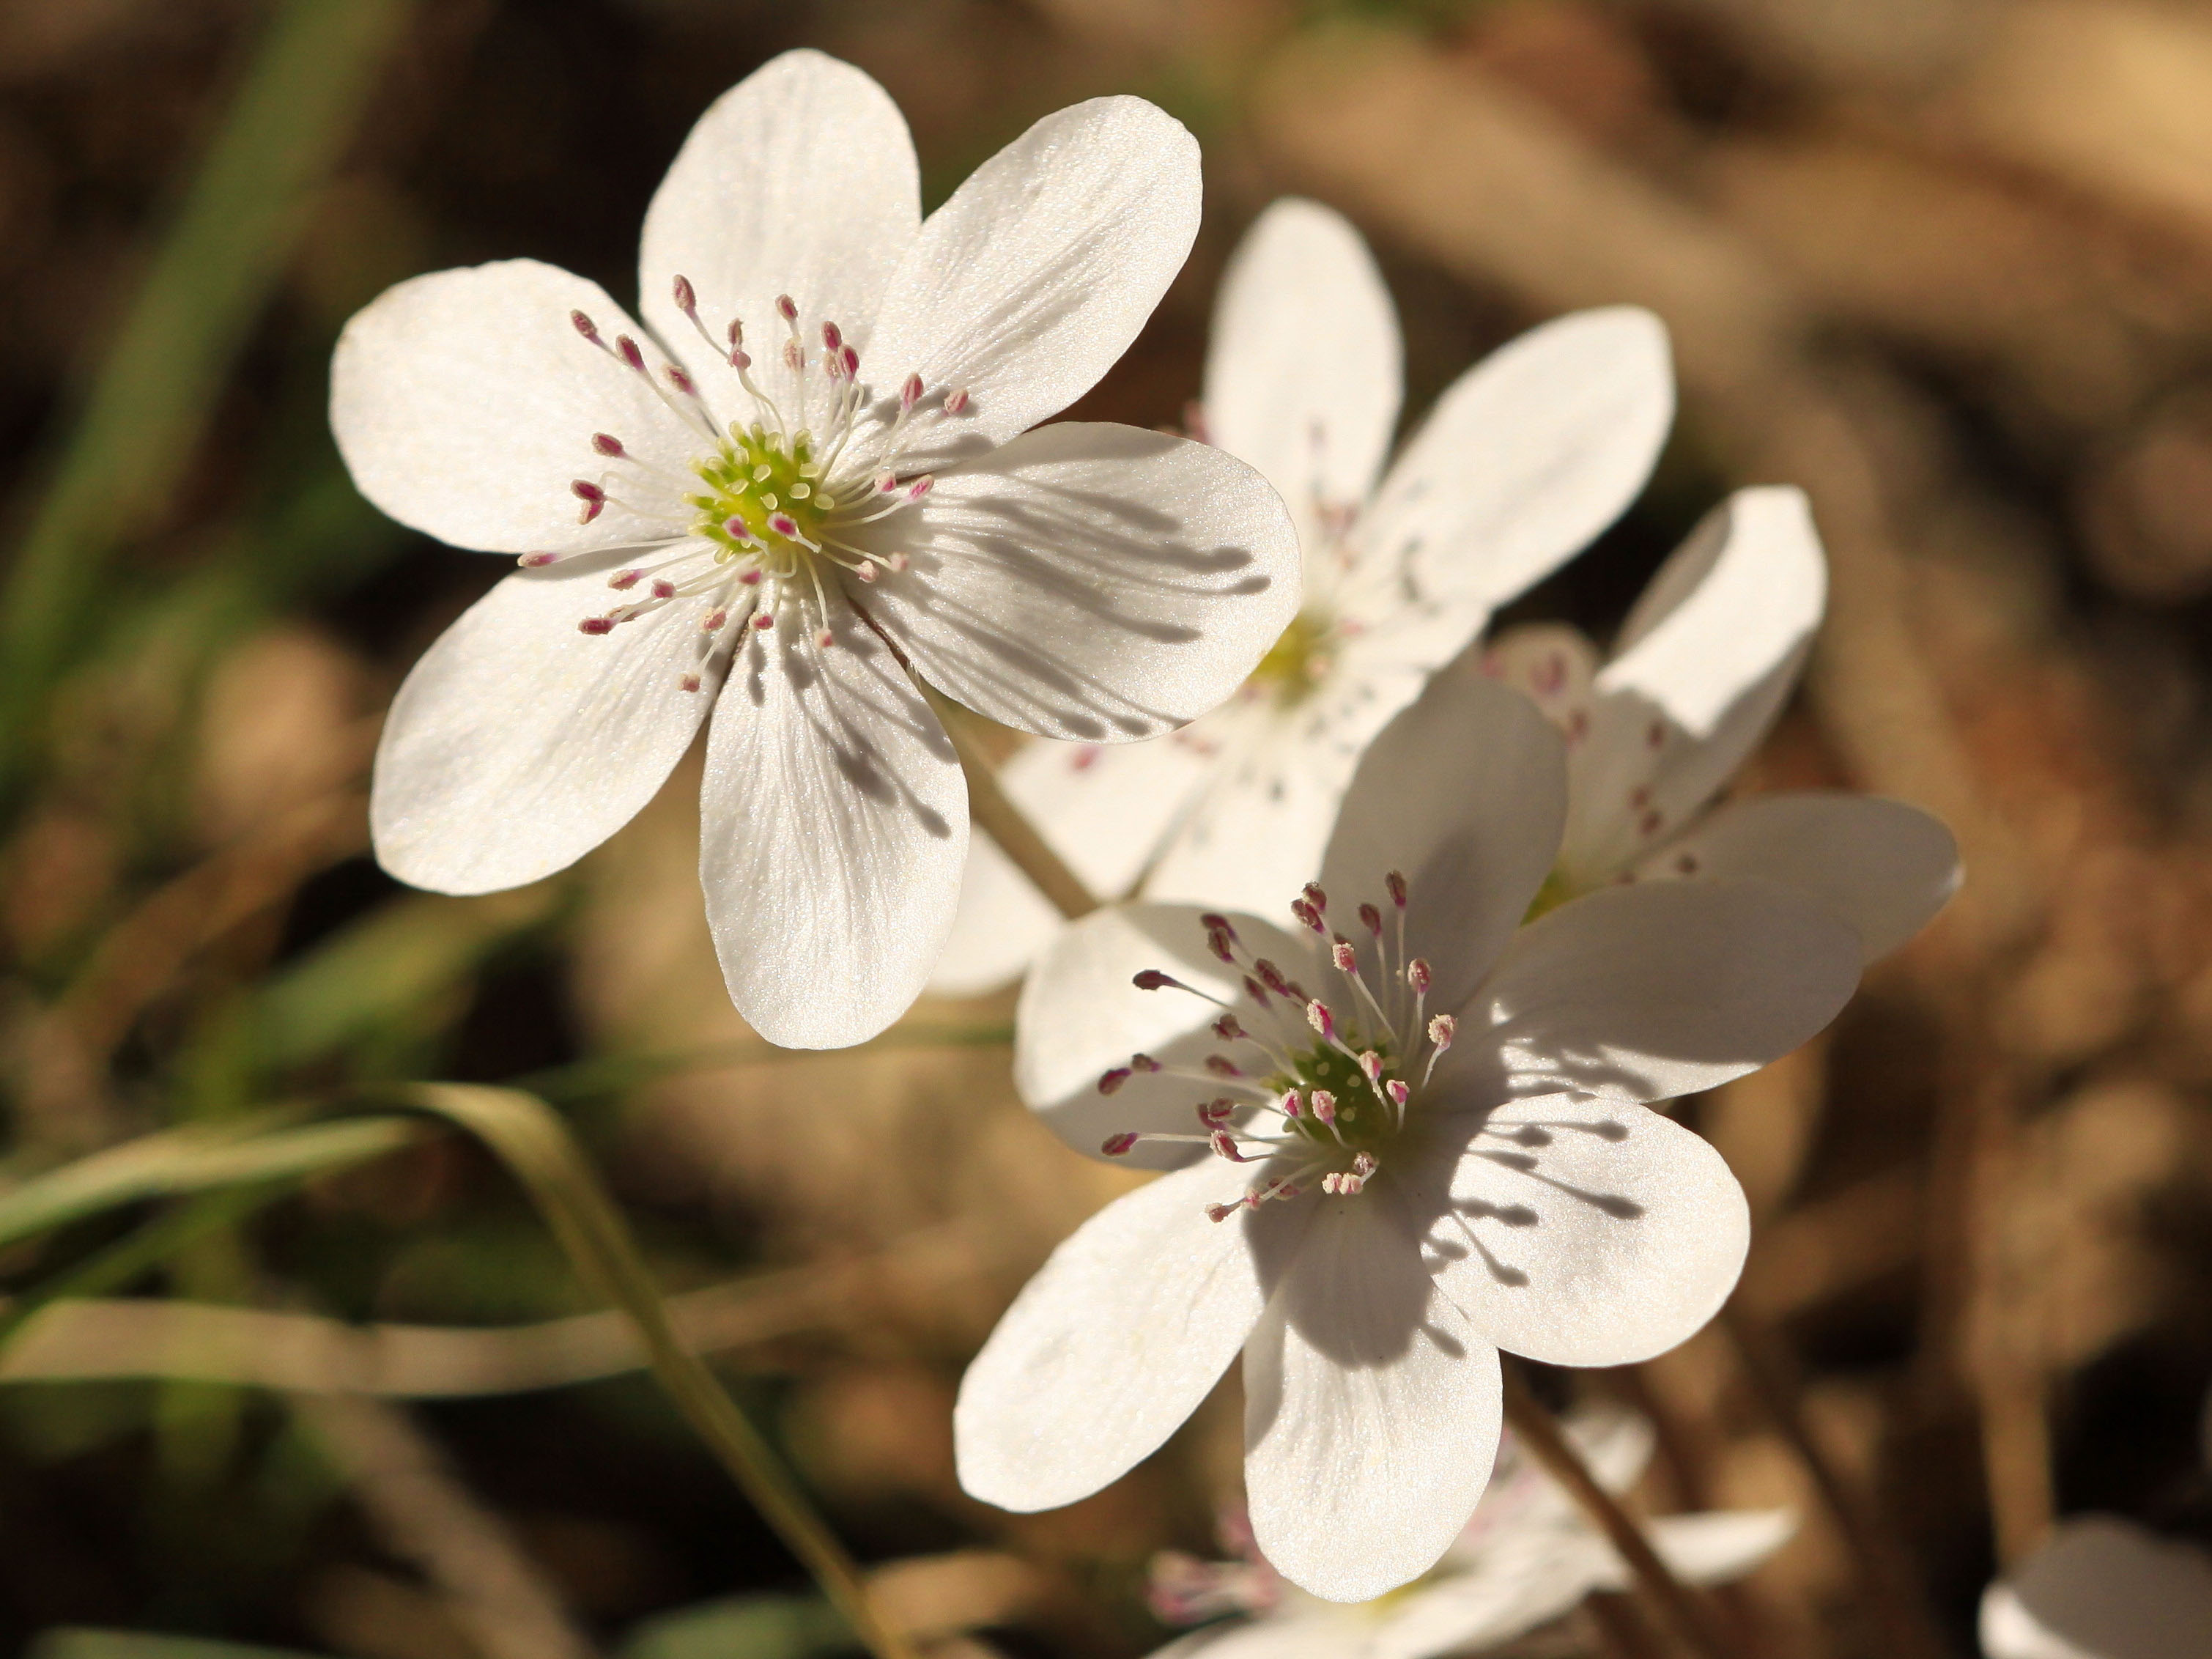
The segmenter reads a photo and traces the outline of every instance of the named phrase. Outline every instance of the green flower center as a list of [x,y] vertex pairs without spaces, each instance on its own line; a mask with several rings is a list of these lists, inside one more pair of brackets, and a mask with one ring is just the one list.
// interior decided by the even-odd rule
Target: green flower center
[[823,473],[811,434],[802,429],[786,444],[781,435],[757,422],[748,429],[732,425],[732,439],[695,465],[704,490],[684,498],[700,514],[693,532],[715,546],[717,561],[726,562],[744,554],[761,556],[774,574],[787,574],[799,552],[820,547],[824,520],[838,502],[823,486]]
[[1297,613],[1249,676],[1249,684],[1271,694],[1279,707],[1293,708],[1314,690],[1329,667],[1334,625],[1328,614],[1308,607]]
[[1316,1146],[1340,1152],[1379,1152],[1401,1135],[1402,1114],[1378,1094],[1399,1076],[1389,1040],[1373,1041],[1356,1026],[1338,1033],[1354,1053],[1374,1053],[1380,1066],[1374,1081],[1354,1058],[1331,1044],[1317,1041],[1291,1055],[1297,1075],[1280,1072],[1267,1079],[1269,1087],[1279,1093],[1297,1088],[1306,1096],[1310,1109],[1313,1091],[1322,1091],[1334,1099],[1334,1124],[1325,1123],[1309,1112],[1289,1121],[1297,1133]]
[[1555,865],[1548,873],[1530,902],[1522,920],[1523,927],[1535,921],[1577,896],[1577,890],[1561,866]]

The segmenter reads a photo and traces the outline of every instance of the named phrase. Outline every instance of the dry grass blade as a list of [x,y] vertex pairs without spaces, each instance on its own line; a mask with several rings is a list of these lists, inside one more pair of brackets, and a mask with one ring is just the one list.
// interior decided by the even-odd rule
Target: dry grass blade
[[415,1085],[405,1092],[410,1102],[470,1131],[496,1153],[529,1194],[579,1273],[624,1310],[638,1326],[655,1376],[689,1422],[817,1583],[877,1659],[912,1659],[910,1644],[878,1615],[858,1568],[769,1448],[717,1379],[679,1340],[661,1297],[627,1226],[557,1115],[542,1102],[514,1091],[439,1084]]
[[[399,1325],[355,1325],[320,1316],[175,1300],[118,1299],[59,1302],[40,1314],[0,1356],[0,1382],[134,1377],[185,1379],[301,1393],[345,1393],[374,1397],[451,1398],[512,1394],[599,1380],[644,1368],[651,1359],[630,1315],[617,1310],[494,1330]],[[848,1261],[784,1270],[668,1297],[667,1316],[678,1339],[689,1352],[708,1354],[849,1323],[863,1316],[886,1281],[905,1277],[945,1285],[986,1270],[967,1225],[957,1223],[901,1239],[890,1249]]]

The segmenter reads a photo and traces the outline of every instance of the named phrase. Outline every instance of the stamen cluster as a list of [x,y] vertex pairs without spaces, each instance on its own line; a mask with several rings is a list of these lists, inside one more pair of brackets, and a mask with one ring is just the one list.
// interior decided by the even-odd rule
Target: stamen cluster
[[[702,661],[746,627],[769,631],[783,618],[812,626],[820,647],[835,644],[825,563],[866,584],[909,568],[905,554],[874,555],[849,539],[855,531],[923,500],[934,484],[933,475],[901,476],[896,460],[920,419],[957,418],[969,405],[964,389],[933,393],[917,374],[906,376],[893,410],[879,407],[860,374],[860,357],[836,320],[823,319],[811,344],[797,301],[784,295],[775,304],[785,333],[779,354],[792,386],[790,410],[759,383],[741,319],[732,319],[720,340],[702,323],[694,285],[680,274],[674,280],[674,303],[711,349],[729,363],[754,405],[754,419],[718,426],[691,375],[672,362],[653,373],[639,343],[625,333],[609,342],[585,312],[570,313],[576,334],[635,373],[703,442],[687,479],[644,459],[613,433],[592,434],[592,453],[613,465],[569,484],[583,523],[592,522],[611,504],[669,525],[672,532],[640,544],[654,558],[613,573],[609,586],[641,596],[578,623],[586,635],[602,635],[678,599],[702,602],[698,653]],[[856,433],[869,418],[890,422],[872,471],[840,466]],[[826,397],[829,417],[819,434],[804,422],[808,408]],[[554,563],[562,556],[532,552],[519,561],[530,568]],[[699,674],[684,674],[684,689],[697,690]]]
[[1406,954],[1408,883],[1393,871],[1383,878],[1391,916],[1372,902],[1356,907],[1381,979],[1380,994],[1362,970],[1359,948],[1328,922],[1328,897],[1318,884],[1309,883],[1289,907],[1298,923],[1321,939],[1328,971],[1342,982],[1336,1006],[1312,994],[1270,960],[1250,953],[1225,915],[1212,912],[1200,918],[1210,953],[1241,975],[1241,995],[1226,1000],[1156,969],[1140,971],[1132,981],[1141,990],[1174,989],[1220,1008],[1210,1030],[1220,1048],[1195,1067],[1167,1065],[1144,1053],[1100,1077],[1098,1091],[1110,1096],[1137,1073],[1164,1073],[1206,1084],[1210,1094],[1194,1103],[1198,1133],[1117,1133],[1103,1144],[1103,1153],[1121,1157],[1142,1141],[1199,1143],[1232,1163],[1267,1161],[1268,1167],[1238,1202],[1208,1206],[1215,1221],[1270,1200],[1295,1198],[1316,1179],[1326,1194],[1351,1197],[1361,1192],[1407,1128],[1409,1113],[1456,1034],[1454,1018],[1425,1009],[1432,975],[1426,960]]

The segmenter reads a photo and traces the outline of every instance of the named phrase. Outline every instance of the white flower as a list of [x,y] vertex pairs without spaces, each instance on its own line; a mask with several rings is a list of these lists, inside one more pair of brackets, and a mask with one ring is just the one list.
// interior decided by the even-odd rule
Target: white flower
[[[1218,303],[1203,392],[1204,435],[1261,471],[1290,502],[1304,550],[1304,603],[1238,698],[1170,740],[1108,750],[1031,744],[1002,769],[1003,786],[1093,892],[1270,908],[1314,872],[1343,791],[1366,743],[1480,633],[1496,607],[1553,569],[1619,515],[1645,482],[1673,417],[1671,369],[1663,327],[1646,311],[1620,307],[1571,315],[1530,331],[1457,380],[1378,482],[1401,405],[1402,354],[1394,307],[1364,244],[1343,218],[1310,201],[1285,200],[1265,212],[1232,258]],[[932,988],[955,994],[988,989],[1018,975],[1060,926],[1056,914],[993,846],[974,846],[959,917]]]
[[392,517],[460,546],[519,554],[525,567],[462,617],[420,661],[395,700],[378,758],[371,816],[381,862],[415,885],[467,894],[520,884],[565,866],[620,827],[653,795],[709,715],[701,872],[723,971],[739,1011],[773,1042],[817,1048],[860,1041],[895,1018],[920,989],[950,925],[968,840],[965,785],[916,677],[997,721],[1058,738],[1115,743],[1160,734],[1219,702],[1276,639],[1297,605],[1295,535],[1277,498],[1254,471],[1208,447],[1119,426],[1066,423],[1026,431],[1090,387],[1133,339],[1183,260],[1200,216],[1198,151],[1182,127],[1141,100],[1103,98],[1048,116],[984,166],[924,222],[905,124],[872,79],[815,52],[776,58],[717,101],[696,127],[647,211],[640,264],[645,328],[586,280],[526,260],[432,274],[392,289],[349,323],[333,362],[332,426],[358,486]]
[[1254,917],[1153,903],[1099,911],[1060,935],[1030,975],[1019,1012],[1015,1074],[1024,1099],[1076,1146],[1182,1168],[1109,1206],[1065,1243],[1018,1298],[965,1376],[955,1418],[961,1478],[969,1493],[1014,1510],[1059,1506],[1105,1486],[1158,1447],[1243,1352],[1248,1494],[1258,1545],[1286,1578],[1330,1601],[1368,1600],[1429,1570],[1465,1525],[1487,1481],[1500,1422],[1499,1348],[1569,1366],[1626,1364],[1665,1351],[1705,1323],[1736,1282],[1748,1239],[1743,1194],[1709,1145],[1642,1104],[1716,1085],[1786,1053],[1827,1023],[1851,994],[1861,964],[1857,935],[1815,902],[1768,881],[1657,882],[1606,888],[1519,926],[1556,857],[1567,803],[1563,739],[1526,699],[1477,676],[1441,676],[1379,736],[1359,765],[1295,934]]
[[1540,902],[1546,906],[1628,877],[1753,876],[1784,882],[1822,900],[1860,933],[1869,961],[1895,947],[1925,925],[1956,888],[1960,873],[1954,839],[1937,819],[1901,802],[1843,792],[1765,793],[1711,806],[1711,800],[1765,735],[1798,678],[1823,614],[1826,561],[1804,498],[1795,488],[1743,489],[1709,516],[1655,576],[1622,626],[1609,659],[1574,629],[1547,623],[1509,630],[1486,653],[1483,668],[1533,697],[1568,738],[1569,805],[1560,854]]
[[1980,1609],[1978,1637],[1986,1659],[2212,1659],[2212,1557],[2198,1547],[2166,1539],[2118,1516],[2084,1516],[2062,1522],[2049,1542],[1985,1592]]
[[[1243,1563],[1206,1564],[1172,1555],[1155,1560],[1153,1609],[1170,1623],[1189,1623],[1237,1610],[1255,1614],[1250,1622],[1203,1629],[1163,1649],[1154,1659],[1292,1659],[1310,1650],[1345,1659],[1424,1659],[1493,1647],[1568,1613],[1592,1591],[1626,1589],[1632,1581],[1626,1565],[1564,1491],[1506,1440],[1498,1472],[1468,1524],[1427,1578],[1381,1601],[1349,1606],[1322,1602],[1282,1585],[1255,1549]],[[1684,1581],[1708,1584],[1729,1582],[1755,1569],[1793,1535],[1796,1516],[1784,1510],[1699,1512],[1656,1518],[1644,1527],[1656,1553]],[[1570,1414],[1561,1427],[1601,1486],[1618,1495],[1632,1487],[1652,1453],[1651,1425],[1632,1413],[1592,1408]]]

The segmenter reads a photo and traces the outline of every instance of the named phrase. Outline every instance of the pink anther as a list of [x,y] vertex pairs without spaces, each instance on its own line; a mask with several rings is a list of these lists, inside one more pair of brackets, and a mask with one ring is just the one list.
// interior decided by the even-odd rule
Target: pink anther
[[1121,1132],[1108,1137],[1102,1145],[1102,1153],[1111,1158],[1126,1155],[1137,1143],[1139,1138],[1136,1132]]
[[623,457],[626,453],[623,446],[618,439],[611,434],[604,433],[595,433],[592,440],[592,446],[598,453],[609,457]]
[[1306,1009],[1309,1023],[1326,1042],[1334,1036],[1335,1026],[1333,1012],[1326,1004],[1316,999],[1309,1001]]
[[589,635],[602,635],[611,633],[616,625],[616,619],[610,616],[586,617],[578,623],[579,631]]
[[672,278],[672,301],[680,312],[696,322],[697,306],[696,295],[692,283],[684,275],[678,274]]

